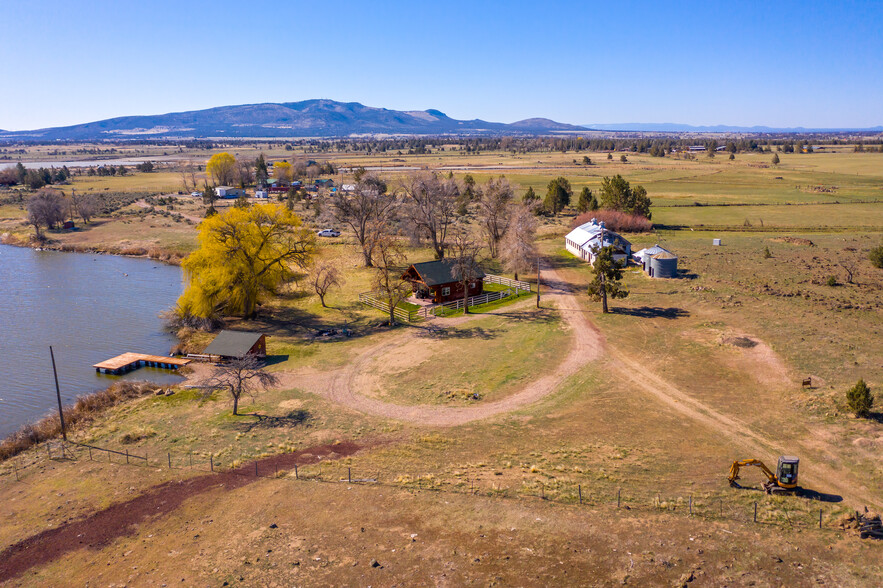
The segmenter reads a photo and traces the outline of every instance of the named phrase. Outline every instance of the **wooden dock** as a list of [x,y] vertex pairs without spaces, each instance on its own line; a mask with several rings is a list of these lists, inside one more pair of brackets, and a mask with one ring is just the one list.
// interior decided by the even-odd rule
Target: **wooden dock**
[[102,362],[93,365],[97,372],[108,374],[119,375],[141,367],[154,367],[166,369],[177,369],[190,363],[191,360],[179,358],[128,352]]

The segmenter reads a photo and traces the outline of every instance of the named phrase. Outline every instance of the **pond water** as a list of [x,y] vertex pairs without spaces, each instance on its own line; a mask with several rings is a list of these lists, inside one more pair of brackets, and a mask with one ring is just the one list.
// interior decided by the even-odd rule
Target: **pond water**
[[71,403],[80,395],[102,389],[121,379],[149,380],[164,383],[178,382],[181,378],[170,371],[144,368],[120,376],[98,375],[91,365],[128,351],[167,355],[176,339],[163,330],[159,313],[172,307],[182,290],[181,268],[162,264],[152,260],[103,255],[44,251],[0,245],[0,439],[27,422],[36,420],[57,408],[49,345],[53,347],[63,403]]

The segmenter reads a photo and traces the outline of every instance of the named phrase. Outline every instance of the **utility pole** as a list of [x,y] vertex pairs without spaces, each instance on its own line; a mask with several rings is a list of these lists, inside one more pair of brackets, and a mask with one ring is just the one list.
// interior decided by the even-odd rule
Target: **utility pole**
[[537,289],[536,306],[539,310],[540,306],[540,260],[538,257],[537,262]]
[[60,421],[62,435],[64,440],[67,441],[65,424],[59,386],[55,361],[52,346],[50,346],[50,354],[52,362],[57,398]]

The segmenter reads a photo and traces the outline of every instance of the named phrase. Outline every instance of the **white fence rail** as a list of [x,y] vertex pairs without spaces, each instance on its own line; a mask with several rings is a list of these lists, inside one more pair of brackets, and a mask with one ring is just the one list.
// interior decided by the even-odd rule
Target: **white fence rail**
[[483,281],[486,283],[491,283],[498,284],[517,289],[519,291],[531,291],[531,286],[528,282],[510,279],[502,276],[492,275],[489,274],[484,277]]

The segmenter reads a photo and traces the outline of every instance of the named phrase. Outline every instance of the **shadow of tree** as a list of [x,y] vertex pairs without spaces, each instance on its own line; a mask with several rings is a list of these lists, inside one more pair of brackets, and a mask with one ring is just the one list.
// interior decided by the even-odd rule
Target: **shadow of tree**
[[611,309],[611,313],[633,316],[640,318],[661,318],[670,319],[684,318],[690,316],[689,312],[683,309],[674,307],[665,308],[659,307],[641,306],[643,307],[629,308],[615,307]]
[[305,424],[310,420],[311,416],[308,411],[302,409],[298,409],[290,412],[284,416],[265,415],[258,413],[250,413],[241,415],[244,417],[252,417],[257,420],[247,423],[241,423],[237,427],[245,432],[249,432],[255,429],[262,428],[275,428],[292,427]]
[[437,324],[431,324],[424,327],[415,327],[420,329],[418,336],[428,338],[441,340],[456,339],[467,339],[474,338],[488,340],[496,338],[500,334],[500,329],[486,328],[482,327],[462,328],[446,328]]
[[270,355],[266,356],[265,361],[265,366],[268,367],[276,364],[283,363],[289,359],[289,355],[285,354],[284,355],[280,354],[281,355]]

